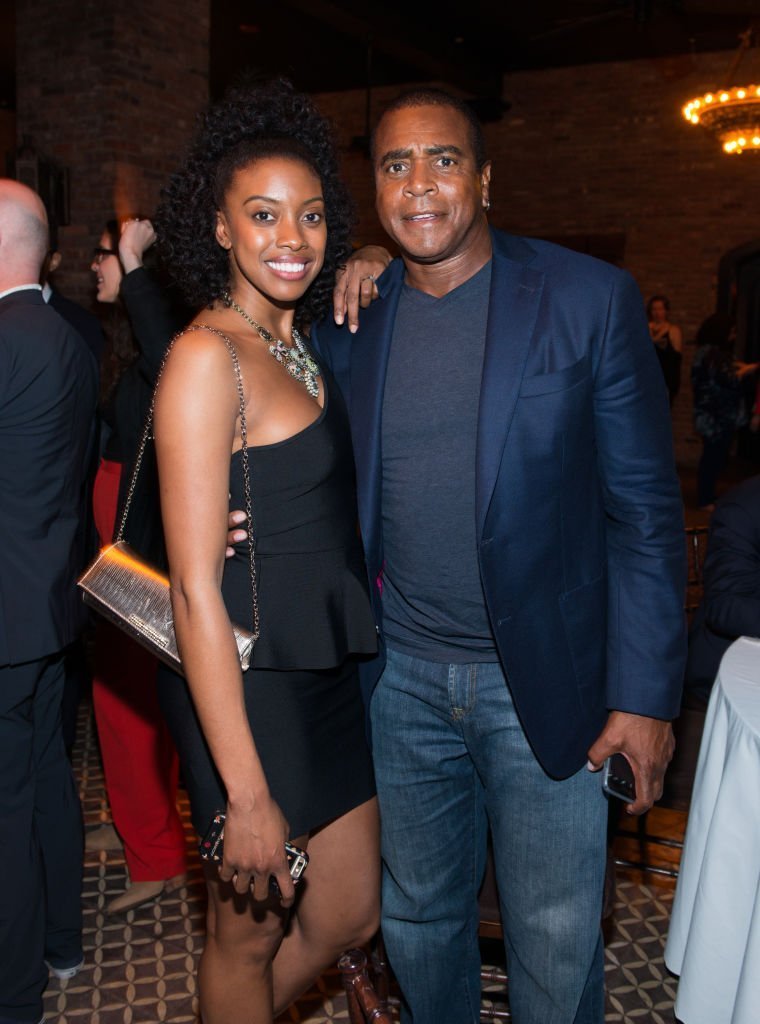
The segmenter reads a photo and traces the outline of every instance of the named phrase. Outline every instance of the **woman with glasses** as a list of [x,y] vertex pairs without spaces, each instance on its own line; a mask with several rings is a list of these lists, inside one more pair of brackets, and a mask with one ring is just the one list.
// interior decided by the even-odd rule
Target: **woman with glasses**
[[[96,638],[93,702],[103,760],[107,793],[114,825],[106,825],[86,834],[86,850],[124,850],[131,885],[105,905],[106,913],[124,912],[184,885],[186,867],[184,834],[176,806],[178,759],[157,704],[155,680],[157,664],[153,657],[118,629],[101,620]],[[165,290],[143,265],[143,257],[156,238],[150,220],[132,218],[121,223],[109,222],[95,248],[91,268],[96,278],[98,301],[110,307],[105,322],[107,343],[102,366],[100,410],[103,427],[102,454],[93,494],[95,521],[101,545],[110,543],[117,529],[117,512],[123,505],[131,469],[160,364],[172,334],[182,322],[182,315],[174,311]],[[147,557],[160,558],[159,509],[151,501],[158,489],[150,485],[151,465],[141,471],[142,486],[133,499],[126,538]]]

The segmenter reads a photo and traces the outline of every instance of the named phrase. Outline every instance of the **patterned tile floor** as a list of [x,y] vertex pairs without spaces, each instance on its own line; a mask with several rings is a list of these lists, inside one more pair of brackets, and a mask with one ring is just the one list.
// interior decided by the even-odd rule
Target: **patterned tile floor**
[[[179,1024],[197,1022],[195,966],[203,945],[203,888],[199,866],[192,867],[186,888],[117,919],[107,918],[102,910],[107,900],[124,888],[125,869],[122,855],[99,853],[86,856],[83,891],[86,965],[75,978],[62,982],[52,976],[44,999],[47,1024],[153,1024],[164,1021]],[[663,964],[663,951],[673,894],[673,882],[650,876],[645,880],[622,872],[618,879],[616,905],[606,948],[607,1022],[611,1024],[674,1024],[675,981]],[[109,819],[101,766],[90,709],[83,705],[74,759],[87,828]],[[301,1001],[281,1018],[281,1023],[322,1024],[349,1019],[337,974],[329,971]],[[683,830],[683,814],[664,823],[673,834]],[[193,838],[188,825],[188,844]]]

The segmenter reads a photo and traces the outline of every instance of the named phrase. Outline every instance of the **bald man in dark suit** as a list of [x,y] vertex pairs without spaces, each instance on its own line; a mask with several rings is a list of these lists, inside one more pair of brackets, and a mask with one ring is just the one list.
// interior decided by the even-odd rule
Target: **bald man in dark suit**
[[43,204],[33,191],[14,181],[0,178],[0,533],[4,539],[0,551],[0,848],[5,882],[0,888],[0,1024],[35,1024],[42,1020],[42,996],[50,969],[60,977],[71,977],[82,964],[80,891],[82,854],[81,810],[61,734],[60,708],[64,677],[63,651],[80,629],[80,611],[74,583],[79,562],[77,533],[97,395],[96,366],[81,337],[44,302],[38,282],[41,265],[48,247],[47,221]]

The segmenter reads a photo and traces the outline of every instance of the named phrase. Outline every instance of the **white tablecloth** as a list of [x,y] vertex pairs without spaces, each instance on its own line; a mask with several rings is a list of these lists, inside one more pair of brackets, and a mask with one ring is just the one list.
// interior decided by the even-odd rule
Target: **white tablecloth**
[[677,1018],[687,1024],[758,1024],[760,1020],[760,641],[743,638],[734,643],[723,658],[707,713],[665,957],[668,968],[680,976],[675,1010]]

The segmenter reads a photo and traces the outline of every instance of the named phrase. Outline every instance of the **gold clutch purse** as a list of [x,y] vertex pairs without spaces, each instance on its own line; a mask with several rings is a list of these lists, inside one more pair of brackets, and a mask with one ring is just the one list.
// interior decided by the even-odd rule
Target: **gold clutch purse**
[[[85,602],[176,671],[183,672],[174,629],[169,580],[134,551],[123,539],[126,522],[144,452],[150,433],[157,390],[163,368],[173,345],[173,340],[168,348],[158,375],[151,404],[137,456],[116,540],[102,550],[78,581]],[[243,384],[237,354],[231,341],[222,332],[197,324],[187,330],[206,329],[222,338],[230,351],[236,375],[241,421],[242,454],[253,609],[253,630],[247,630],[233,623],[232,628],[243,672],[249,668],[254,645],[259,635],[259,614],[256,585],[252,511]]]
[[[105,618],[120,628],[176,671],[183,672],[174,631],[169,580],[137,555],[125,541],[117,541],[103,549],[78,581],[85,601]],[[249,668],[255,640],[253,633],[233,623],[233,631],[243,672]]]

